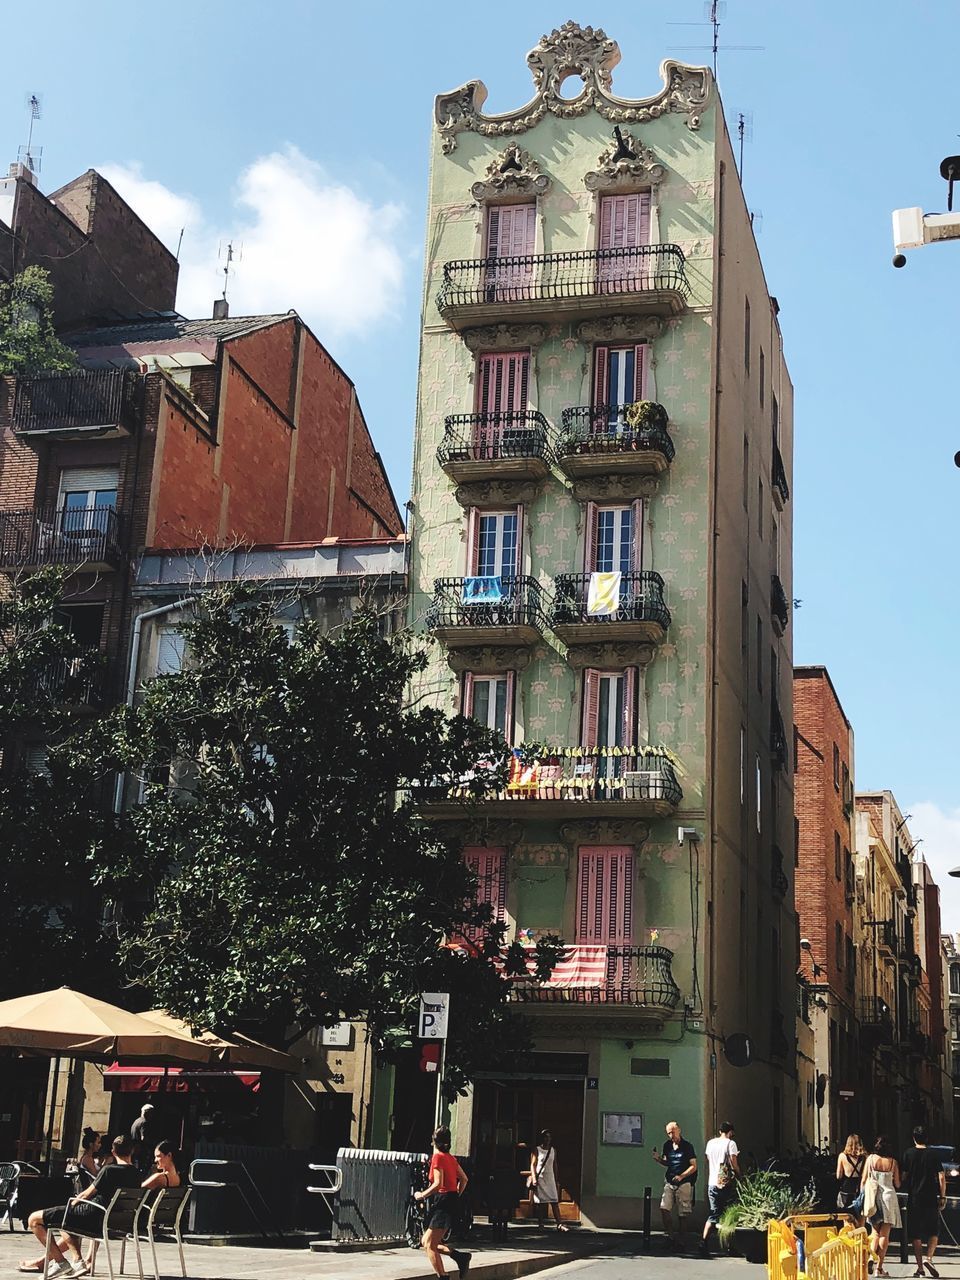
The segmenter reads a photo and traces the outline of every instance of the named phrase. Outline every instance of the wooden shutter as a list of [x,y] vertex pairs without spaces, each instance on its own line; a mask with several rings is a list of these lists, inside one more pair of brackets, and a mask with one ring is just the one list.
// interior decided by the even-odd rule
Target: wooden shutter
[[531,255],[534,251],[536,223],[536,203],[508,206],[493,206],[488,209],[487,220],[487,244],[486,255],[489,259]]
[[499,252],[500,240],[500,216],[502,211],[499,206],[488,207],[487,216],[487,226],[486,257],[491,258],[502,256]]
[[479,904],[489,904],[493,909],[494,922],[503,923],[506,919],[506,852],[504,848],[468,847],[464,849],[464,859],[478,879],[476,899]]
[[478,571],[480,528],[479,512],[477,508],[471,507],[468,514],[467,529],[467,556],[466,571],[467,575],[475,575]]
[[648,243],[650,219],[650,197],[649,192],[601,197],[599,249],[630,248]]
[[633,943],[633,852],[630,846],[580,847],[578,873],[577,942],[627,946]]
[[461,715],[465,717],[471,717],[473,714],[473,682],[474,678],[472,673],[467,672],[464,676],[463,684],[461,708]]
[[638,344],[635,349],[634,384],[634,400],[642,400],[647,398],[649,344]]
[[581,742],[583,747],[593,747],[597,745],[598,731],[599,697],[600,673],[596,669],[584,669],[583,682],[583,701]]
[[517,575],[522,574],[523,558],[524,511],[524,506],[522,503],[517,505],[516,510],[516,538],[514,572]]
[[636,668],[630,667],[623,672],[623,745],[627,747],[634,747],[636,740]]
[[527,406],[529,352],[492,353],[481,356],[479,364],[477,413],[492,415],[522,412]]
[[595,347],[594,358],[594,369],[593,402],[594,407],[608,403],[609,361],[609,346],[602,345]]
[[515,681],[515,674],[513,670],[506,672],[506,711],[504,729],[504,737],[507,744],[512,746],[514,717]]
[[643,526],[644,508],[642,499],[635,499],[631,505],[632,537],[632,572],[641,572],[643,565],[643,539],[644,531]]
[[586,503],[585,514],[584,567],[584,572],[589,573],[593,572],[595,568],[598,532],[598,519],[599,513],[597,504],[593,501]]

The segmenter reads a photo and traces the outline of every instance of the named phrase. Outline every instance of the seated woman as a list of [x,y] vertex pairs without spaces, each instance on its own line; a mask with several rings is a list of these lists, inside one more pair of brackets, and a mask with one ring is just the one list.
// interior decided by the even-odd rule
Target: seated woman
[[86,1189],[96,1178],[100,1168],[97,1158],[100,1147],[100,1133],[87,1126],[83,1131],[81,1142],[81,1151],[77,1160],[77,1169],[74,1179],[75,1188],[78,1194]]
[[141,1184],[144,1189],[171,1189],[179,1187],[183,1182],[176,1166],[176,1159],[177,1153],[172,1143],[167,1140],[163,1140],[157,1144],[154,1155],[157,1172],[148,1176]]

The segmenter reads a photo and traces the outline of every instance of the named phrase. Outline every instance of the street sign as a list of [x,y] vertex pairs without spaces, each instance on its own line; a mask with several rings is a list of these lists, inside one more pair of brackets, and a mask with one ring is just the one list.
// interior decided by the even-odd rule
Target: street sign
[[418,1038],[429,1040],[445,1040],[447,1035],[447,1026],[449,997],[449,993],[425,993],[421,995]]
[[840,1097],[845,1098],[852,1098],[856,1095],[853,1090],[844,1090],[842,1089],[838,1091]]

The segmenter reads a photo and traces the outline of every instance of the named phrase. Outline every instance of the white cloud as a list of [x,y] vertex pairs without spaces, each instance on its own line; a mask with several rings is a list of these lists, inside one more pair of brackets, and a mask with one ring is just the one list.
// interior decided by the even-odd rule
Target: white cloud
[[209,316],[214,298],[223,290],[223,248],[231,240],[237,250],[228,292],[232,315],[298,310],[323,339],[324,334],[343,335],[367,330],[395,312],[401,294],[406,247],[399,242],[404,210],[395,203],[377,204],[346,185],[332,180],[320,166],[293,147],[258,158],[240,174],[234,195],[234,215],[218,222],[205,217],[197,201],[144,176],[140,165],[104,165],[99,169],[171,250],[176,250],[181,226],[184,230],[177,308],[187,316]]
[[920,849],[940,889],[942,933],[960,933],[960,879],[949,878],[949,870],[960,866],[960,808],[943,809],[931,802],[914,802],[909,808],[911,815],[909,826],[913,838],[924,840]]

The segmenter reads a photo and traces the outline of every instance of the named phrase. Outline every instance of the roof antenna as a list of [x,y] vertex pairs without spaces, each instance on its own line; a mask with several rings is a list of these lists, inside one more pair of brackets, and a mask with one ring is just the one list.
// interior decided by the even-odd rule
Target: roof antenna
[[32,140],[35,123],[40,120],[42,112],[42,103],[40,97],[36,94],[29,94],[25,101],[28,112],[29,125],[27,143],[18,149],[18,164],[32,175],[39,173],[41,166],[42,146],[34,149]]
[[231,268],[235,258],[238,262],[242,260],[242,243],[239,250],[235,250],[233,242],[229,241],[224,249],[222,242],[218,252],[218,258],[225,260],[224,265],[221,269],[224,276],[223,291],[221,297],[213,302],[213,319],[225,319],[229,317],[229,306],[227,295]]
[[710,51],[712,55],[712,66],[714,78],[718,78],[718,53],[721,49],[725,51],[762,51],[766,46],[746,45],[719,45],[719,32],[721,20],[726,16],[726,0],[706,0],[704,7],[704,18],[702,22],[692,23],[688,22],[671,23],[667,25],[709,25],[712,30],[712,43],[708,46],[679,46],[678,50]]

